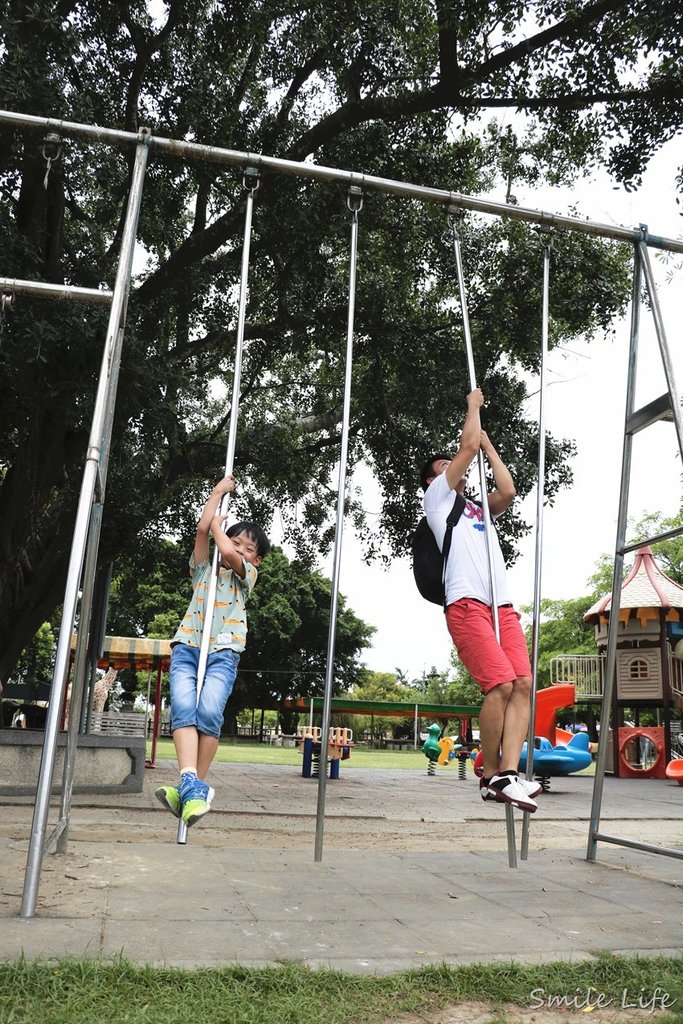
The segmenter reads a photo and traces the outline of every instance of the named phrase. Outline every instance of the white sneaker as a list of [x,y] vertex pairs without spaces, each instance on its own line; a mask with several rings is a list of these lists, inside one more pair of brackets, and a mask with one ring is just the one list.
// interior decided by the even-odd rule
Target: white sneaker
[[533,798],[539,795],[543,790],[542,784],[535,780],[530,780],[518,775],[517,780],[524,789],[529,797]]
[[497,775],[492,777],[487,787],[488,791],[487,798],[492,794],[497,801],[509,803],[523,810],[534,812],[537,808],[537,804],[528,794],[520,779],[513,775]]

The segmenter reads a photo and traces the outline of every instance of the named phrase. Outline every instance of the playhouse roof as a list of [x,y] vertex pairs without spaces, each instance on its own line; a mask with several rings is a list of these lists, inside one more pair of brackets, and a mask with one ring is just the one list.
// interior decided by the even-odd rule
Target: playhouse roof
[[[644,608],[661,608],[666,610],[683,608],[683,587],[676,583],[663,573],[657,564],[649,546],[644,546],[637,551],[633,567],[621,586],[620,606],[621,610]],[[596,602],[584,615],[584,621],[595,621],[596,617],[607,615],[610,611],[611,593]]]

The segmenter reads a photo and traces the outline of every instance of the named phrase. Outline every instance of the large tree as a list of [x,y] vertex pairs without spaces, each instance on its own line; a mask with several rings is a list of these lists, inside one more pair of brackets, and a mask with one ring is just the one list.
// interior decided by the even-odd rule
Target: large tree
[[[0,107],[135,131],[143,124],[159,135],[348,168],[473,193],[502,182],[510,203],[519,184],[547,178],[567,182],[585,165],[606,157],[619,180],[634,183],[654,149],[682,126],[681,25],[678,4],[663,2],[428,3],[375,0],[287,4],[184,1],[103,4],[88,0],[0,0]],[[190,536],[198,494],[223,465],[227,415],[225,389],[231,378],[243,203],[241,173],[154,155],[147,176],[139,238],[147,254],[127,322],[102,544],[103,560],[134,550],[144,533]],[[257,192],[249,314],[236,460],[241,487],[237,506],[268,525],[277,506],[287,537],[309,558],[328,545],[338,453],[346,305],[348,224],[343,189],[267,174]],[[417,513],[415,470],[427,447],[451,441],[467,387],[449,248],[442,241],[443,210],[370,194],[362,211],[350,464],[363,460],[380,472],[384,503],[366,536],[368,554],[403,550]],[[60,600],[102,346],[104,314],[59,303],[20,299],[5,323],[0,360],[0,679],[7,676],[23,647]],[[5,276],[96,286],[112,280],[130,177],[131,153],[63,139],[60,149],[45,147],[40,135],[0,130],[0,227]],[[534,427],[520,412],[527,388],[520,373],[537,366],[539,293],[538,250],[534,235],[516,223],[481,223],[469,217],[462,231],[478,377],[488,396],[486,423],[524,494],[533,483]],[[580,235],[561,235],[555,242],[551,344],[607,327],[624,305],[626,287],[625,252]],[[550,439],[547,453],[549,498],[568,478],[569,443]],[[523,113],[523,128],[502,130],[489,116],[502,108]],[[365,522],[359,495],[349,496],[349,512],[360,526]],[[509,550],[526,525],[507,518]]]

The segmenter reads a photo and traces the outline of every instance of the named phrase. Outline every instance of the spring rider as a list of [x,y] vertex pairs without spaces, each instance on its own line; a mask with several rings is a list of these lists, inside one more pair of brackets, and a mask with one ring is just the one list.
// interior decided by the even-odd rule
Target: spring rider
[[457,759],[458,763],[458,779],[466,779],[466,764],[468,759],[476,757],[477,750],[471,751],[461,743],[457,743],[452,737],[441,737],[441,727],[435,722],[428,730],[428,738],[423,745],[422,750],[428,760],[427,776],[432,776],[436,775],[436,768],[437,764],[444,766],[448,765],[451,761]]

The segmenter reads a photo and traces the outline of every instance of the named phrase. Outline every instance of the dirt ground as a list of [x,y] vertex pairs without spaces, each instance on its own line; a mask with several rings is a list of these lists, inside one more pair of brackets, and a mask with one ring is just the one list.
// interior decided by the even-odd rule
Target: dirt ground
[[667,1012],[657,1009],[653,1012],[647,1009],[623,1009],[616,1007],[575,1010],[560,1008],[526,1010],[511,1004],[504,1004],[500,1006],[472,1001],[444,1007],[435,1014],[410,1014],[388,1020],[385,1024],[582,1024],[591,1019],[602,1024],[637,1024],[644,1021],[662,1020]]

